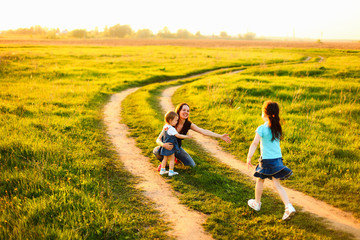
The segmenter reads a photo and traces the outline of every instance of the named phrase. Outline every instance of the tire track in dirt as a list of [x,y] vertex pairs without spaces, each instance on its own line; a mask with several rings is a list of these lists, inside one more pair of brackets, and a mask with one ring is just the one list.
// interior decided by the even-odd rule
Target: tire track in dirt
[[206,215],[188,208],[180,203],[176,194],[158,173],[147,157],[143,156],[141,150],[136,147],[136,143],[134,139],[128,136],[129,132],[127,125],[121,123],[121,102],[130,94],[136,91],[139,88],[132,88],[113,95],[108,103],[104,108],[103,112],[104,116],[104,122],[107,127],[107,133],[117,152],[121,161],[124,163],[125,169],[135,176],[139,177],[140,181],[136,186],[143,191],[145,196],[151,199],[155,204],[156,209],[163,213],[165,220],[171,223],[172,230],[169,231],[169,235],[177,239],[182,239],[186,240],[191,239],[212,239],[209,233],[205,232],[202,226],[206,219]]
[[[322,201],[316,199],[298,191],[284,187],[292,203],[301,207],[303,211],[305,211],[324,219],[332,228],[352,234],[356,239],[360,239],[360,223],[351,213],[345,212]],[[191,134],[194,140],[221,162],[233,168],[238,170],[245,175],[255,181],[253,174],[253,169],[248,169],[247,164],[237,159],[232,155],[224,151],[218,143],[217,141],[209,137],[204,136],[191,130]],[[171,87],[164,90],[160,98],[160,104],[164,112],[175,109],[170,99],[174,93],[181,85],[179,86]],[[276,192],[276,189],[271,185],[265,183],[265,188],[269,189],[272,191]]]

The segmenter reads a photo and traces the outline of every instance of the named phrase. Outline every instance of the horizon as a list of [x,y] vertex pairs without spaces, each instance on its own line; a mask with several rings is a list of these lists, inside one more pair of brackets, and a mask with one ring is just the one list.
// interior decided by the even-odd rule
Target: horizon
[[[240,40],[245,41],[243,40],[254,41],[256,40],[261,41],[314,41],[337,42],[360,42],[360,39],[325,39],[306,37],[297,37],[291,36],[293,37],[277,36],[259,36],[255,33],[255,37],[250,39],[246,39],[242,38],[247,33],[240,33],[233,35],[228,34],[227,39],[226,37],[222,38],[220,35],[221,31],[217,34],[209,35],[203,34],[199,31],[203,38],[199,38],[199,40],[204,39]],[[3,30],[0,29],[0,36],[7,31],[15,31],[21,29],[30,29],[31,27],[35,27],[40,26],[40,27],[49,31],[59,29],[60,33],[66,33],[67,34],[74,30],[85,30],[88,32],[95,31],[97,27],[93,29],[76,29],[68,30],[70,29],[51,28],[45,27],[38,25],[34,25],[36,26],[31,26],[27,28],[19,28]],[[161,29],[157,32],[153,32],[154,36],[148,39],[155,39],[157,34],[163,30]],[[24,36],[29,35],[27,34],[12,33],[15,35]],[[162,39],[182,39],[176,37],[170,38],[163,37]],[[131,35],[128,39],[135,39],[138,38]],[[104,32],[104,28],[100,31],[98,29],[99,33]],[[189,32],[195,37],[195,32]],[[176,31],[169,33],[176,35]],[[111,39],[115,37],[103,37]],[[191,37],[188,39],[197,39]],[[113,26],[107,26],[106,27],[110,28]],[[188,29],[180,28],[183,30],[187,30]],[[130,25],[129,26],[136,32]],[[141,28],[137,30],[142,30]],[[248,33],[253,33],[252,31]],[[121,39],[125,37],[120,37]],[[120,38],[116,37],[114,38]]]
[[200,1],[193,2],[186,0],[180,2],[160,0],[149,2],[141,0],[125,1],[120,2],[109,0],[105,0],[100,3],[93,1],[86,1],[82,0],[74,2],[67,0],[50,2],[43,0],[35,0],[31,2],[19,0],[5,2],[4,12],[0,17],[0,31],[6,31],[12,29],[27,28],[38,25],[45,28],[65,30],[84,29],[90,31],[97,28],[102,32],[106,26],[110,27],[117,24],[128,25],[135,31],[142,29],[149,29],[155,34],[167,26],[171,33],[175,33],[180,29],[185,29],[194,34],[199,31],[204,36],[218,35],[222,32],[226,32],[230,36],[242,35],[250,32],[255,33],[257,38],[317,39],[326,40],[360,40],[360,15],[356,13],[360,6],[360,1],[350,0],[345,0],[340,4],[320,0],[315,2],[308,0],[290,2],[283,0],[277,0],[270,2],[262,0],[252,2],[225,0],[220,4],[215,1]]

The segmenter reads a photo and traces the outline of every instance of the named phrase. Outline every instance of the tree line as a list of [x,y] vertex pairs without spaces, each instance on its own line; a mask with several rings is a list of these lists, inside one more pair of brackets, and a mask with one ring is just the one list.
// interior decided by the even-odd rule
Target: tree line
[[154,34],[150,29],[140,29],[135,31],[128,25],[124,25],[116,24],[116,25],[109,27],[106,26],[103,31],[99,31],[98,28],[89,31],[85,29],[75,29],[71,31],[63,30],[61,32],[59,28],[55,29],[50,29],[39,26],[39,25],[28,28],[20,28],[13,30],[2,31],[1,34],[27,35],[31,35],[40,36],[53,39],[60,38],[65,38],[69,37],[82,39],[97,38],[130,38],[149,39],[153,38],[170,39],[206,39],[210,38],[227,39],[236,39],[251,40],[255,39],[256,35],[255,33],[250,32],[243,34],[239,34],[236,36],[232,36],[228,35],[225,31],[220,32],[219,35],[204,35],[199,31],[194,34],[189,31],[185,29],[180,29],[173,33],[166,27]]

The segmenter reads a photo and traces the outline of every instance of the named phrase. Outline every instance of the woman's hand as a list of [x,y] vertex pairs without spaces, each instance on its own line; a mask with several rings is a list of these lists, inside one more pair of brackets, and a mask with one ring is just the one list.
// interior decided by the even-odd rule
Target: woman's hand
[[228,134],[223,134],[223,136],[222,134],[220,138],[226,142],[229,143],[231,143],[231,139]]
[[169,142],[168,143],[164,143],[162,147],[170,151],[171,150],[173,149],[173,144]]

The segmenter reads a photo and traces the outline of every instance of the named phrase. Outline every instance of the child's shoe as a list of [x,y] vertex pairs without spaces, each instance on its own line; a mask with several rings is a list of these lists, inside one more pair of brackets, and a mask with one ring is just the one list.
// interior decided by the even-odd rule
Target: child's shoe
[[180,174],[177,172],[172,171],[174,170],[170,170],[168,176],[171,176],[169,177],[176,175]]
[[160,174],[161,175],[163,175],[169,173],[169,172],[165,170],[167,169],[162,169],[161,167]]
[[282,220],[290,220],[295,213],[296,211],[294,207],[293,208],[292,204],[288,204],[285,208],[285,210],[284,214],[282,218]]
[[256,211],[259,211],[261,208],[261,202],[259,203],[256,202],[255,199],[252,199],[248,200],[248,203],[249,207],[250,207]]

